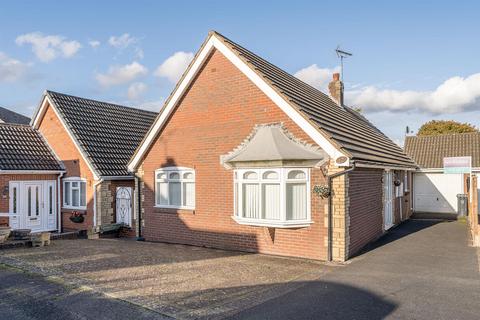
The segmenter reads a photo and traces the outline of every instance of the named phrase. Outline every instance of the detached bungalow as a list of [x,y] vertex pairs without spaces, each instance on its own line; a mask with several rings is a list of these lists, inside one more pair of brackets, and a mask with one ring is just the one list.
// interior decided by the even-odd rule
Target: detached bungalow
[[[134,176],[127,171],[128,162],[157,115],[153,112],[72,96],[51,91],[46,91],[32,119],[33,130],[40,133],[56,156],[63,163],[64,171],[61,176],[59,200],[60,204],[59,212],[61,217],[59,230],[86,230],[93,233],[97,232],[104,226],[114,223],[123,223],[132,227],[130,235],[135,236],[136,217],[133,213],[133,190],[135,186]],[[69,218],[73,216],[81,217],[74,222]]]
[[140,179],[142,234],[149,240],[326,260],[346,260],[397,223],[408,218],[411,213],[411,171],[417,166],[401,149],[360,114],[343,104],[343,86],[337,73],[329,87],[331,98],[216,32],[211,32],[170,96],[129,163],[129,168]]
[[58,213],[60,209],[57,202],[60,181],[59,177],[64,171],[63,167],[38,131],[27,125],[0,123],[0,225],[7,225],[15,229],[30,229],[34,232],[58,230]]
[[443,161],[445,157],[471,157],[472,173],[480,174],[480,133],[464,133],[462,134],[455,134],[431,136],[407,136],[405,142],[405,152],[413,158],[420,168],[414,175],[414,211],[424,213],[439,213],[456,215],[458,210],[457,205],[457,194],[467,193],[466,187],[464,181],[464,174],[460,173],[456,174],[444,174]]

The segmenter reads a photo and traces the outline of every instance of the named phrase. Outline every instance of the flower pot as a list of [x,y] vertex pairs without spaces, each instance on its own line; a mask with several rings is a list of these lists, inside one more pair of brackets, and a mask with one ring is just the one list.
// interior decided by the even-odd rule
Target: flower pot
[[80,215],[76,216],[71,216],[69,219],[74,223],[83,223],[84,221],[84,217],[83,215]]
[[11,232],[11,228],[9,227],[0,227],[0,243],[1,243],[5,242],[8,238]]

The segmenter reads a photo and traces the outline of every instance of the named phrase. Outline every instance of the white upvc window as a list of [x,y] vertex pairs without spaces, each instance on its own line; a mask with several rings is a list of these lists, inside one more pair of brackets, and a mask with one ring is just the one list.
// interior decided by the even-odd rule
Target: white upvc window
[[310,182],[309,178],[310,174],[309,169],[303,168],[269,168],[267,169],[239,169],[234,171],[234,219],[241,224],[277,227],[283,228],[290,227],[305,227],[312,223],[311,219],[310,204]]
[[193,169],[181,167],[165,167],[167,168],[162,168],[155,171],[155,207],[194,210],[195,208],[195,172]]
[[63,179],[63,207],[68,209],[72,209],[85,210],[86,208],[86,180],[81,178],[75,177],[71,177]]

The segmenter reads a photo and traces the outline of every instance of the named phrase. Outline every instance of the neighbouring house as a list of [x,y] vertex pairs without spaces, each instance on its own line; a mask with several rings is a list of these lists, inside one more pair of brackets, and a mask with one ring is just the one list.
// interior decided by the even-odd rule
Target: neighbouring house
[[[131,236],[135,235],[136,217],[133,213],[133,191],[135,187],[134,176],[127,171],[127,165],[129,160],[156,117],[157,113],[68,95],[46,90],[32,120],[33,130],[39,132],[64,166],[64,172],[61,176],[59,202],[60,200],[61,230],[86,230],[94,234],[103,228],[114,223],[123,223],[131,227]],[[72,221],[71,216],[81,216],[82,218]]]
[[211,32],[188,67],[129,163],[129,168],[139,179],[141,202],[142,235],[148,240],[326,260],[345,261],[394,225],[408,218],[411,213],[411,171],[416,169],[414,162],[394,143],[363,116],[343,104],[343,86],[337,73],[329,86],[331,97],[312,87],[216,32]]
[[0,107],[0,123],[4,123],[25,124],[29,124],[30,120],[31,119],[23,115],[2,107]]
[[46,142],[39,131],[27,125],[11,124],[0,123],[0,225],[7,225],[15,229],[30,229],[34,232],[58,230],[59,226],[58,214],[60,209],[57,200],[59,193],[60,176],[64,172],[64,168]]
[[405,140],[405,152],[412,157],[419,166],[419,170],[414,173],[413,193],[414,193],[413,207],[415,212],[430,213],[439,213],[452,214],[456,215],[458,211],[457,204],[457,194],[462,194],[467,193],[466,186],[464,182],[464,174],[460,173],[444,173],[443,164],[444,157],[460,157],[471,156],[472,173],[480,173],[480,133],[461,133],[459,134],[453,134],[429,136],[407,136]]

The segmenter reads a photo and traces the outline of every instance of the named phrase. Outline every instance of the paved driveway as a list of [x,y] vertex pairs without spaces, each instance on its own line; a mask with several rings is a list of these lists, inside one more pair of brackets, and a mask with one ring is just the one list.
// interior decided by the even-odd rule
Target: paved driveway
[[464,223],[414,220],[406,223],[395,229],[375,244],[372,250],[352,260],[348,266],[339,268],[316,281],[309,282],[303,287],[238,314],[234,317],[240,319],[291,319],[295,318],[310,319],[445,319],[480,319],[480,283],[478,250],[468,246],[466,227]]
[[320,277],[331,269],[320,262],[210,249],[187,246],[114,239],[102,239],[98,240],[63,240],[53,241],[51,246],[40,248],[27,248],[3,251],[0,255],[0,262],[21,268],[37,274],[58,276],[69,283],[87,286],[112,297],[121,299],[154,310],[160,314],[180,318],[216,317],[228,315],[286,293]]
[[[144,309],[132,310],[134,304],[155,311],[159,319],[165,315],[179,318],[228,317],[239,319],[438,319],[479,319],[480,285],[478,258],[475,248],[469,247],[465,225],[460,222],[417,221],[408,222],[393,230],[363,254],[344,266],[329,267],[317,262],[184,246],[117,240],[69,240],[55,241],[51,247],[1,251],[0,261],[45,275],[58,275],[65,281],[88,286],[107,295],[102,298],[91,296],[79,300],[88,305],[99,305],[106,301],[106,308],[116,309],[114,298],[131,302],[130,308],[124,305],[117,307],[136,318],[152,318]],[[8,287],[0,280],[0,299],[7,299],[5,305],[13,304],[17,308],[28,308],[26,304],[13,300],[16,280]],[[90,306],[92,319],[106,317],[101,309]],[[32,309],[34,317],[21,319],[44,319]],[[62,302],[60,308],[64,308],[63,299],[52,296],[53,300]],[[31,294],[31,300],[46,299]],[[36,287],[41,293],[42,286],[32,286],[33,294]],[[13,279],[8,273],[4,278]],[[80,310],[79,304],[73,306]]]

